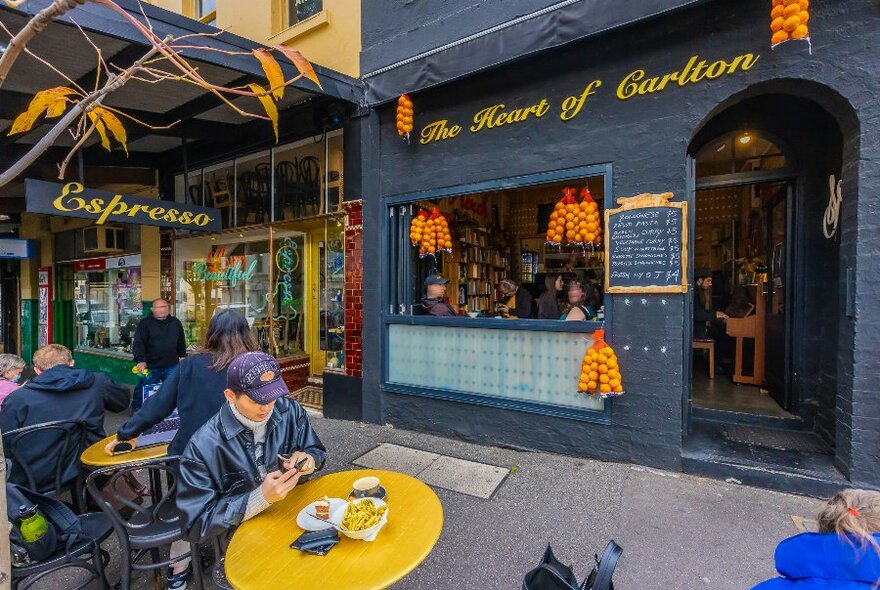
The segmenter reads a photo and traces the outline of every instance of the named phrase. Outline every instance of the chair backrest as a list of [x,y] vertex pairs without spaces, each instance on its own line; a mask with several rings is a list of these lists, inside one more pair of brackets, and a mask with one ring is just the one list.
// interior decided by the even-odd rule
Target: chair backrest
[[299,164],[297,159],[295,157],[293,161],[281,161],[276,164],[276,185],[280,185],[286,187],[293,184],[297,181]]
[[[184,526],[183,516],[176,507],[176,498],[179,457],[172,456],[101,468],[91,472],[86,481],[87,489],[103,512],[107,515],[117,532],[124,535],[137,534],[145,529],[158,525]],[[153,488],[154,502],[143,505],[130,500],[131,485],[128,480],[134,476],[141,482],[145,477]],[[155,486],[160,486],[163,481],[167,482],[163,490],[156,490]],[[122,511],[130,512],[131,516],[123,516]]]
[[315,184],[319,183],[320,177],[320,167],[318,159],[313,156],[302,157],[299,163],[299,178],[300,182],[311,184]]
[[3,433],[3,443],[5,452],[12,462],[9,479],[35,492],[59,494],[70,482],[65,480],[64,475],[69,469],[71,464],[77,465],[85,444],[87,430],[84,422],[79,420],[63,420],[29,426]]

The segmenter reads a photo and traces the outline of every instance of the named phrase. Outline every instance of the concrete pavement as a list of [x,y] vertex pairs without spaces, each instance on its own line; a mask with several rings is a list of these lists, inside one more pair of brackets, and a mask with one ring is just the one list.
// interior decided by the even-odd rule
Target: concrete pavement
[[[621,464],[607,463],[537,452],[527,452],[481,446],[393,428],[312,417],[314,425],[330,452],[326,470],[335,471],[357,468],[352,462],[384,442],[452,457],[508,468],[512,470],[488,500],[435,487],[445,510],[444,531],[429,559],[393,588],[397,590],[463,589],[468,590],[519,589],[524,573],[537,564],[548,542],[562,561],[572,564],[580,579],[589,571],[593,553],[600,552],[611,538],[625,549],[614,580],[618,590],[654,588],[676,590],[742,590],[774,574],[772,554],[777,542],[797,532],[791,516],[813,518],[822,503],[817,500]],[[118,580],[118,558],[112,560],[109,572],[111,583]],[[145,590],[151,586],[149,576],[140,574],[135,587]],[[70,585],[57,579],[40,586],[60,590]],[[119,424],[118,418],[110,418],[107,423]]]

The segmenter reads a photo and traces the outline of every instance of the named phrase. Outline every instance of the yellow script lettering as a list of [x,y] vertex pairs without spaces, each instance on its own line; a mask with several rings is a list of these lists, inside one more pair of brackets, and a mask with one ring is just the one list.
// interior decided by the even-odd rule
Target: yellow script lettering
[[601,80],[595,80],[586,86],[580,96],[574,95],[565,99],[562,104],[562,112],[560,115],[561,120],[568,121],[577,116],[581,111],[588,97],[596,93],[595,92],[602,84]]
[[75,211],[84,207],[86,202],[80,197],[71,197],[68,201],[68,205],[73,208],[68,208],[65,204],[65,198],[70,194],[77,194],[83,192],[84,186],[79,183],[67,183],[62,189],[62,193],[53,202],[53,206],[60,211]]

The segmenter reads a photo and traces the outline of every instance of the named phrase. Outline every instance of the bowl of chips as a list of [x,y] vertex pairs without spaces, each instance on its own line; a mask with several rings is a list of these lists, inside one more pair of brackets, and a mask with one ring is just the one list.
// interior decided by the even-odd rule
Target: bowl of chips
[[339,527],[340,532],[349,538],[363,540],[372,540],[388,519],[388,506],[385,501],[377,498],[362,498],[347,502],[344,506],[337,508],[331,516],[331,522]]

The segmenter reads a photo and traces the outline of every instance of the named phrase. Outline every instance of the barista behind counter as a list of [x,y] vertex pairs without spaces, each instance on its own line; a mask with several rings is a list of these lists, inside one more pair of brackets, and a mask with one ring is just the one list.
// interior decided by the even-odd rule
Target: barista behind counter
[[509,279],[505,279],[499,282],[499,290],[501,297],[501,303],[496,304],[496,310],[501,312],[504,318],[519,318],[524,319],[534,317],[534,302],[532,297],[528,290]]

